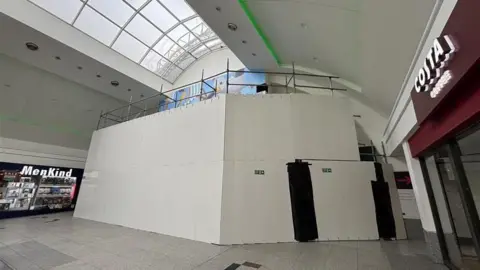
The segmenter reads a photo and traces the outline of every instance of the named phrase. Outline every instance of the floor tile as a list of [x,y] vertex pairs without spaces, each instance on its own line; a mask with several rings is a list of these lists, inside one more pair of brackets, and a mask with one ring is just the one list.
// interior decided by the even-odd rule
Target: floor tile
[[8,247],[13,250],[20,255],[28,259],[32,263],[44,269],[51,269],[55,267],[75,261],[76,259],[35,241],[28,241],[26,242],[10,245]]
[[18,270],[42,270],[40,267],[27,260],[28,259],[20,255],[14,251],[8,248],[4,247],[5,248],[0,248],[0,259],[13,268],[13,269]]
[[[417,241],[345,241],[267,244],[220,246],[164,235],[86,220],[73,218],[70,212],[43,216],[4,220],[0,221],[0,239],[0,258],[20,270],[72,270],[76,269],[83,270],[111,269],[118,270],[223,270],[229,267],[235,267],[239,270],[323,270],[327,269],[342,270],[445,270],[445,266],[433,264],[428,257],[428,251],[424,243]],[[243,264],[248,261],[252,264]]]
[[76,262],[73,262],[66,264],[53,268],[53,270],[98,270],[98,268],[95,268],[95,267],[84,262],[78,261],[74,261]]

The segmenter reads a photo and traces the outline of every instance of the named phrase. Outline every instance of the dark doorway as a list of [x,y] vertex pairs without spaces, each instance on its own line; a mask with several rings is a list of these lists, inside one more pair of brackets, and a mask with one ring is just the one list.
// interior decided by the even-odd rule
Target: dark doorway
[[372,188],[374,199],[379,237],[385,239],[389,240],[396,237],[396,231],[395,222],[392,209],[391,202],[390,193],[388,183],[380,181],[372,181]]
[[296,160],[295,162],[287,163],[287,167],[289,179],[289,186],[292,210],[293,223],[294,227],[294,239],[300,242],[305,242],[317,239],[318,238],[318,234],[314,204],[311,176],[308,162],[304,162],[300,160]]

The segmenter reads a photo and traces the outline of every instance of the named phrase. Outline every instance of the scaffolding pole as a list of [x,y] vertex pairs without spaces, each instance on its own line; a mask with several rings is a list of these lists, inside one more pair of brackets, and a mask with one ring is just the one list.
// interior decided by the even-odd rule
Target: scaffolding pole
[[226,84],[226,94],[230,93],[229,92],[229,58],[227,58],[227,73],[226,77],[227,75]]
[[103,110],[101,110],[99,119],[97,125],[97,131],[99,129],[100,123],[103,116]]
[[292,68],[293,74],[292,78],[293,76],[294,89],[294,93],[296,93],[296,85],[295,70],[295,65],[293,61],[292,63]]
[[201,84],[200,91],[200,95],[199,100],[202,101],[203,92],[204,76],[204,69],[202,69]]

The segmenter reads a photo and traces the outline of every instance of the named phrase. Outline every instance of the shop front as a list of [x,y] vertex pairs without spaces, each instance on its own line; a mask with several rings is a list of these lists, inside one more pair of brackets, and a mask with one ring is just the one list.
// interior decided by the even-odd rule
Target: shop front
[[49,213],[72,210],[74,209],[83,176],[83,169],[42,166],[28,164],[8,163],[0,162],[0,219],[7,218]]
[[480,269],[480,222],[479,218],[480,206],[480,35],[475,33],[480,25],[480,19],[477,14],[480,9],[480,1],[459,0],[456,5],[440,37],[436,39],[426,58],[423,68],[419,71],[411,94],[419,127],[408,141],[412,155],[419,158],[443,259],[452,268]]

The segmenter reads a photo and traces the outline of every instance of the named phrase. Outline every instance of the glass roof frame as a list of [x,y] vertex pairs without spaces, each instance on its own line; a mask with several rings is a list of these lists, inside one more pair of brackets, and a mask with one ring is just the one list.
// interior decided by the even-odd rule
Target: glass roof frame
[[[107,46],[121,54],[137,64],[161,77],[167,81],[173,84],[178,77],[191,65],[200,58],[214,51],[224,48],[224,44],[220,39],[196,13],[193,9],[189,9],[193,14],[181,19],[160,0],[142,0],[143,4],[136,8],[129,0],[118,0],[130,8],[129,12],[133,12],[122,26],[107,15],[103,13],[94,6],[95,0],[71,0],[74,1],[80,1],[81,5],[74,17],[70,21],[41,6],[41,0],[27,0],[31,3],[43,9]],[[76,22],[87,7],[119,29],[109,44],[75,26]],[[160,34],[151,45],[142,40],[130,31],[126,29],[137,16],[139,16],[154,27]],[[166,11],[176,20],[175,24],[171,25],[167,30],[163,30],[142,12],[152,2],[156,3]],[[132,38],[141,46],[142,54],[138,61],[114,48],[123,33]],[[172,42],[163,55],[154,48],[165,38]],[[151,67],[156,63],[143,64],[146,57],[153,52],[157,58],[156,68]],[[169,35],[176,29],[183,31],[187,30],[176,40]],[[197,18],[199,23],[193,27],[189,27],[186,23]],[[218,39],[220,45],[211,48],[206,44]],[[193,54],[202,46],[208,49],[197,56]],[[186,65],[181,65],[184,60],[192,61]],[[199,34],[195,32],[200,27]],[[168,76],[173,74],[173,78]],[[144,66],[149,64],[150,67]]]

